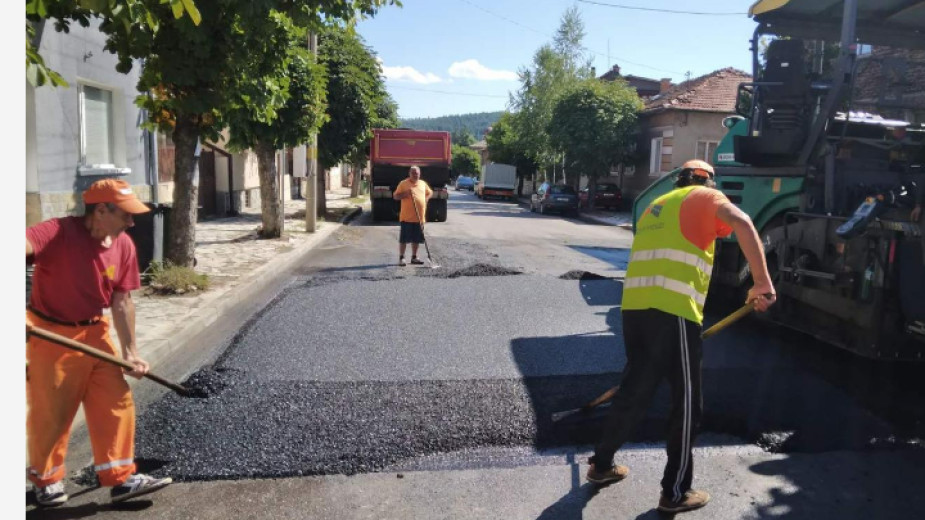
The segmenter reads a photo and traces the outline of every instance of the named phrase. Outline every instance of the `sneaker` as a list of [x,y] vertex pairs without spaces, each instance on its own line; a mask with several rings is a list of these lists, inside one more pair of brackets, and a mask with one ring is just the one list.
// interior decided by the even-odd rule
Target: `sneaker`
[[422,265],[425,263],[416,257],[412,257],[412,258],[410,261],[411,264],[418,265]]
[[407,265],[403,257],[400,257],[398,265],[403,267]]
[[38,504],[45,507],[54,507],[64,504],[69,498],[65,491],[64,485],[63,481],[59,481],[44,487],[33,486],[35,496]]
[[712,499],[707,492],[693,489],[686,492],[679,501],[673,501],[669,498],[663,495],[660,500],[657,509],[660,511],[670,513],[678,513],[698,509],[706,505]]
[[111,502],[116,503],[156,491],[172,483],[172,478],[168,477],[159,479],[143,474],[136,474],[129,477],[123,484],[116,486],[111,489]]
[[623,480],[628,475],[629,471],[628,467],[620,465],[616,465],[604,471],[599,472],[595,468],[594,464],[592,462],[586,476],[588,481],[597,484],[606,484]]

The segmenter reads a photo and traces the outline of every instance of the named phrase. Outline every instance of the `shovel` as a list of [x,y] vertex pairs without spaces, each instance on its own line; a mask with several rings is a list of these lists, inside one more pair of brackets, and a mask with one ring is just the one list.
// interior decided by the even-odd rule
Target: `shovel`
[[[558,422],[567,417],[580,413],[587,413],[595,408],[609,405],[611,400],[619,389],[619,385],[611,388],[593,400],[578,408],[553,413],[551,417],[553,423]],[[716,334],[755,310],[751,303],[747,303],[731,314],[721,320],[709,328],[701,334],[701,339],[706,339]]]
[[[83,353],[95,358],[111,363],[129,370],[134,370],[134,365],[124,360],[64,336],[30,325],[26,325],[26,329],[27,335],[31,334],[46,340],[56,343],[60,345]],[[149,372],[143,376],[154,381],[168,388],[185,397],[188,397],[192,395],[189,389]]]
[[426,241],[426,237],[424,234],[424,220],[423,220],[412,195],[411,202],[417,217],[419,221],[421,226],[422,238],[429,261],[432,269],[440,267],[433,260],[429,251],[429,248]]

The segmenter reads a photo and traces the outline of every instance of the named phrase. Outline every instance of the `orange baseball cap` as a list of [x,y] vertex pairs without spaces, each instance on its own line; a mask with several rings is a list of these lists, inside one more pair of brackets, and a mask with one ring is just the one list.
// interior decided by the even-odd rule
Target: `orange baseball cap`
[[132,214],[139,214],[149,212],[149,208],[135,197],[130,185],[124,181],[115,179],[104,179],[94,182],[83,194],[83,200],[85,204],[108,203],[112,203],[126,212]]
[[682,169],[691,169],[693,174],[702,177],[708,177],[712,179],[714,176],[714,172],[713,167],[704,161],[700,160],[689,160],[682,165]]

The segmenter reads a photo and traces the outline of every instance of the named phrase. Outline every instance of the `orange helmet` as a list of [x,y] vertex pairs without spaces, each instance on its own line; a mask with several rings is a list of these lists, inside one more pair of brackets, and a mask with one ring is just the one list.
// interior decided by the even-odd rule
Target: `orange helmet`
[[714,171],[712,166],[704,161],[700,160],[689,160],[682,165],[682,170],[686,169],[690,169],[693,175],[704,177],[709,177],[711,180],[714,176]]

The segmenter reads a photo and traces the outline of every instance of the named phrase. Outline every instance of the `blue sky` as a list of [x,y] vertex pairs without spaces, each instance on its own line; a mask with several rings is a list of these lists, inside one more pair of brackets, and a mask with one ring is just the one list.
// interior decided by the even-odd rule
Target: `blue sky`
[[358,31],[381,59],[389,91],[397,102],[401,117],[425,117],[506,109],[509,92],[517,89],[516,70],[530,64],[534,52],[542,45],[551,41],[565,10],[574,4],[578,7],[585,25],[585,45],[599,76],[614,64],[619,65],[622,73],[652,78],[670,78],[675,82],[683,81],[688,70],[695,77],[729,66],[750,72],[749,41],[756,25],[745,13],[752,2],[748,0],[706,0],[698,2],[679,2],[675,0],[594,0],[599,4],[618,4],[624,6],[717,13],[741,13],[734,15],[694,15],[612,8],[588,2],[566,0],[403,0],[403,7],[385,7],[376,17],[359,23]]

